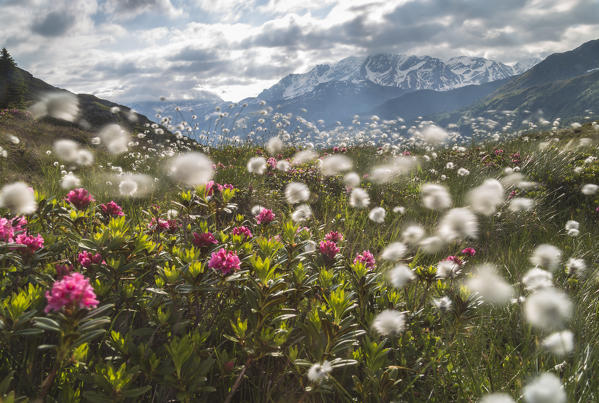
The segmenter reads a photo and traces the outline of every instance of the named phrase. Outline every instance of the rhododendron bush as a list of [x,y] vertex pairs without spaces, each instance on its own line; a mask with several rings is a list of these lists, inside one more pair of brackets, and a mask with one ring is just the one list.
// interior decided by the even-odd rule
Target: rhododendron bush
[[[151,170],[134,173],[138,159],[110,154],[95,156],[98,165],[119,159],[122,173],[100,174],[91,167],[70,174],[49,162],[45,181],[0,189],[0,396],[7,401],[91,402],[350,401],[514,401],[521,396],[532,403],[540,391],[552,391],[551,401],[598,401],[598,384],[597,251],[599,203],[592,184],[599,183],[595,146],[561,147],[568,141],[578,141],[581,132],[566,131],[555,141],[543,136],[470,146],[438,146],[439,134],[428,134],[436,143],[401,148],[340,145],[324,149],[301,149],[273,139],[267,146],[222,147],[157,155]],[[77,186],[61,187],[61,177],[65,176]]]

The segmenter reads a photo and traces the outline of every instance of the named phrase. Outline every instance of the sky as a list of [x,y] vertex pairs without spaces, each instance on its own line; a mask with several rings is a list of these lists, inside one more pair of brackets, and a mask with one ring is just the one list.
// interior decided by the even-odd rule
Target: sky
[[317,64],[332,63],[349,56],[363,56],[382,52],[432,56],[442,58],[464,55],[485,57],[509,64],[572,49],[589,40],[599,39],[599,0],[302,0],[298,1],[268,0],[0,0],[0,45],[8,48],[19,66],[51,84],[79,93],[89,93],[120,103],[158,100],[161,95],[170,100],[195,99],[209,91],[228,101],[236,102],[247,97],[255,96],[288,74],[305,72]]

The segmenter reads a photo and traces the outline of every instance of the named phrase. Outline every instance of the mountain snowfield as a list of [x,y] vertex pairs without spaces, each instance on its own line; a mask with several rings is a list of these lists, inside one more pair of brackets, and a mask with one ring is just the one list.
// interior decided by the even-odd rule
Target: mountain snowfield
[[258,97],[271,101],[292,99],[312,91],[320,84],[334,82],[348,82],[356,85],[371,83],[386,87],[392,87],[410,90],[416,90],[427,89],[439,91],[446,91],[469,85],[478,85],[507,78],[521,73],[530,66],[528,64],[509,66],[505,64],[484,58],[463,56],[455,57],[445,60],[428,56],[415,56],[396,54],[379,54],[365,57],[348,57],[332,65],[324,64],[318,65],[306,73],[288,75],[272,87],[263,91]]

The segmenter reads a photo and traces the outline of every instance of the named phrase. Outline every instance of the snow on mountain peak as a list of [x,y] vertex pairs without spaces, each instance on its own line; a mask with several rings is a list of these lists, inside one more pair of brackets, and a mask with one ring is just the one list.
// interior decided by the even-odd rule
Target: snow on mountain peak
[[288,75],[272,87],[264,91],[259,97],[270,100],[292,99],[307,93],[315,89],[320,84],[332,82],[349,82],[357,85],[371,83],[386,87],[392,87],[412,90],[423,89],[429,89],[441,91],[454,89],[468,85],[475,85],[507,78],[518,73],[514,68],[498,62],[479,57],[458,56],[445,60],[428,56],[414,56],[398,54],[382,53],[363,57],[348,57],[332,65],[324,64],[316,66],[306,73]]

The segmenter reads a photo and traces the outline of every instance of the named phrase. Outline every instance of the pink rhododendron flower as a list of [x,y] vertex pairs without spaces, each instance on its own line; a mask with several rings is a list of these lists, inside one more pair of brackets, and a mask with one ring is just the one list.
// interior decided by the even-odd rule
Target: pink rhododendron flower
[[257,223],[260,224],[267,224],[271,222],[275,219],[275,214],[269,209],[263,208],[260,212],[256,217]]
[[335,242],[333,243],[338,243],[344,240],[344,238],[342,234],[336,231],[332,231],[325,235],[325,240]]
[[15,243],[24,245],[28,247],[31,252],[33,252],[43,247],[44,241],[43,237],[39,234],[36,236],[27,235],[25,232],[21,234],[17,235],[15,239]]
[[462,250],[461,253],[462,254],[470,256],[474,256],[476,254],[476,250],[473,248],[469,247]]
[[336,244],[335,242],[328,240],[324,241],[319,242],[319,250],[320,250],[322,254],[331,259],[335,259],[334,258],[338,252],[339,253],[340,249]]
[[364,250],[361,254],[358,254],[355,258],[353,263],[355,264],[359,262],[363,263],[366,267],[370,269],[374,269],[376,265],[376,262],[373,254],[368,250]]
[[224,275],[232,274],[231,273],[240,269],[240,261],[236,253],[232,251],[228,251],[222,248],[217,252],[212,253],[208,266],[220,272]]
[[87,278],[80,273],[75,272],[62,278],[54,283],[51,291],[45,293],[48,303],[44,311],[47,313],[51,311],[60,311],[63,307],[72,308],[84,308],[88,309],[97,307],[99,302],[96,298],[94,291]]
[[202,247],[206,247],[217,244],[218,243],[216,239],[212,233],[208,232],[207,232],[200,234],[199,234],[195,232],[192,234],[194,238],[192,241],[195,246],[202,248]]
[[88,268],[93,264],[105,264],[105,262],[102,257],[99,253],[94,254],[93,256],[90,252],[84,251],[83,251],[78,254],[78,261],[83,267]]
[[87,208],[91,202],[95,200],[87,190],[83,188],[79,188],[70,191],[67,195],[65,199],[72,204],[79,210],[83,210]]
[[250,229],[244,226],[239,226],[241,227],[237,227],[233,228],[232,233],[234,235],[244,235],[246,239],[249,239],[253,237],[253,235]]
[[269,158],[268,158],[266,162],[268,167],[272,169],[275,169],[277,164],[277,160],[275,158],[271,157]]
[[460,257],[456,256],[449,256],[444,259],[446,261],[451,261],[457,264],[457,265],[461,266],[465,263],[464,262]]
[[110,203],[102,204],[99,206],[101,210],[104,215],[109,216],[116,217],[125,215],[124,214],[122,208],[116,202],[112,201],[108,202]]

